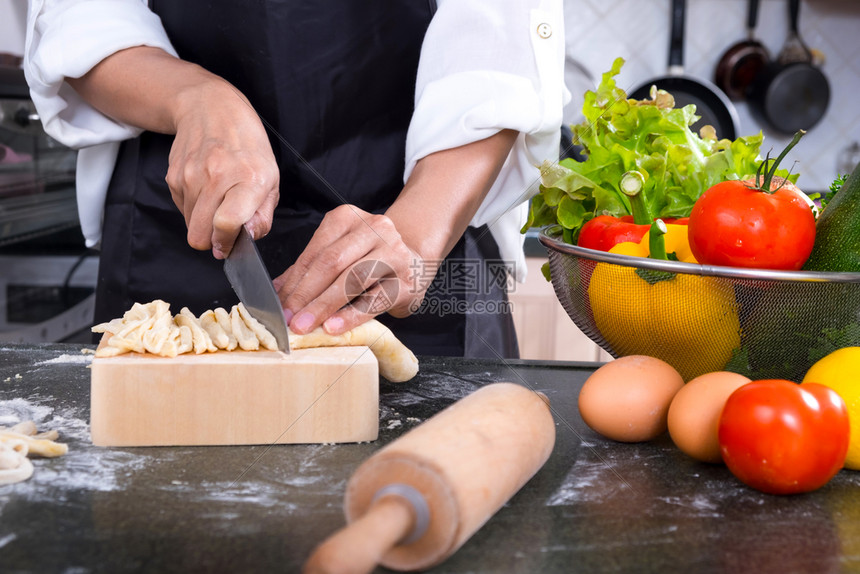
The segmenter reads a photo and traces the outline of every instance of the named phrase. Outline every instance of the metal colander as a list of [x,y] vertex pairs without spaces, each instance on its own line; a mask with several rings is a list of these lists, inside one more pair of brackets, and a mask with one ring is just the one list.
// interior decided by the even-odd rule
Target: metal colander
[[782,378],[799,382],[814,362],[838,348],[860,345],[860,273],[763,270],[702,265],[614,254],[570,245],[561,241],[561,227],[556,225],[540,230],[539,241],[548,249],[551,278],[558,300],[579,329],[614,357],[641,354],[657,357],[676,367],[686,381],[710,371],[727,370],[743,374],[753,379]]

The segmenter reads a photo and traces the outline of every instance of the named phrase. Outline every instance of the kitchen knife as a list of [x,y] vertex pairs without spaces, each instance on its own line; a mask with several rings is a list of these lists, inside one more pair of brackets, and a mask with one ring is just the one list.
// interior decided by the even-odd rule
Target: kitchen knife
[[289,354],[288,329],[280,301],[274,289],[271,279],[254,242],[243,225],[230,253],[224,263],[224,271],[233,289],[250,314],[271,332],[276,339],[279,350]]

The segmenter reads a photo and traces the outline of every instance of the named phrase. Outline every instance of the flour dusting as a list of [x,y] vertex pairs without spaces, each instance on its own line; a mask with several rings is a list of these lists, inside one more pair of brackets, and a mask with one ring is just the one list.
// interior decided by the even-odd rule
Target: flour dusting
[[[727,482],[727,472],[724,467],[704,465],[679,457],[674,445],[667,440],[660,443],[641,443],[621,445],[607,441],[590,440],[581,442],[567,474],[545,502],[546,506],[557,506],[602,508],[607,512],[626,512],[629,507],[636,507],[640,513],[672,519],[701,518],[719,518],[724,516],[725,509],[750,504],[750,490],[737,481]],[[670,469],[672,480],[667,480],[665,467]],[[666,461],[677,456],[679,465]]]
[[617,477],[613,477],[610,470],[605,462],[598,460],[587,460],[579,459],[574,464],[561,484],[546,502],[546,506],[565,506],[595,500],[606,496],[611,492],[607,487],[607,482],[611,481],[618,484],[618,488],[623,488],[623,484]]
[[694,494],[689,495],[660,497],[657,499],[669,504],[677,506],[690,511],[694,511],[694,515],[706,517],[719,517],[723,514],[718,511],[719,505],[717,502],[702,494]]
[[72,355],[68,354],[63,354],[57,357],[35,363],[35,366],[49,364],[90,364],[93,359],[93,355],[89,354]]
[[188,488],[188,493],[204,499],[245,503],[250,502],[265,507],[283,506],[283,490],[279,485],[262,481],[222,482],[204,482],[196,484]]
[[[25,496],[37,499],[51,496],[63,499],[73,490],[112,491],[121,488],[121,480],[147,465],[150,457],[142,454],[110,449],[94,449],[90,447],[89,425],[71,408],[56,409],[41,403],[45,400],[38,397],[18,398],[0,401],[0,424],[7,426],[32,419],[39,431],[56,430],[59,434],[58,442],[69,444],[68,454],[55,458],[33,458],[35,472],[31,478],[13,486],[16,496]],[[0,495],[0,508],[4,501]]]
[[33,403],[22,398],[14,398],[9,400],[0,400],[0,425],[9,426],[28,420],[32,420],[40,431],[50,429],[43,429],[41,424],[50,416],[54,409],[50,407]]

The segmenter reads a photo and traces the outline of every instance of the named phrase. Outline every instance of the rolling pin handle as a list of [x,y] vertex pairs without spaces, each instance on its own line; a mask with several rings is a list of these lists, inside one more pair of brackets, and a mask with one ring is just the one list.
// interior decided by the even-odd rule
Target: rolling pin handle
[[429,525],[430,517],[430,513],[428,505],[422,494],[412,486],[401,483],[392,483],[378,490],[374,496],[371,503],[371,507],[380,499],[386,496],[397,496],[403,498],[411,505],[413,512],[413,526],[411,532],[398,543],[398,545],[405,545],[410,544],[420,539],[426,531]]
[[400,494],[381,494],[363,515],[330,537],[316,548],[304,566],[302,574],[368,574],[379,564],[384,554],[403,540],[412,536],[415,530],[417,512],[409,499]]

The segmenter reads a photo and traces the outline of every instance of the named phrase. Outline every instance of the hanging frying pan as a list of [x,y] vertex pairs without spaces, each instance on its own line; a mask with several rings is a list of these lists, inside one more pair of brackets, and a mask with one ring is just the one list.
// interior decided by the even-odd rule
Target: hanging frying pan
[[808,130],[820,121],[828,108],[830,96],[830,87],[826,77],[819,67],[814,64],[812,54],[799,36],[798,27],[800,0],[788,0],[790,33],[775,62],[771,62],[757,77],[751,85],[747,98],[754,114],[778,131],[789,135],[800,129]]
[[715,83],[731,100],[741,100],[745,99],[749,86],[770,61],[770,54],[763,44],[756,39],[754,31],[756,26],[759,0],[750,0],[748,6],[747,29],[747,39],[736,43],[727,49],[719,61],[715,73]]
[[686,0],[672,0],[670,44],[669,51],[669,64],[667,75],[650,80],[630,92],[629,98],[641,99],[650,98],[650,87],[654,85],[672,94],[677,108],[693,103],[700,118],[691,128],[697,132],[703,125],[713,125],[719,138],[735,139],[738,132],[739,120],[734,106],[725,94],[709,82],[684,75],[683,64],[684,31],[686,12]]

